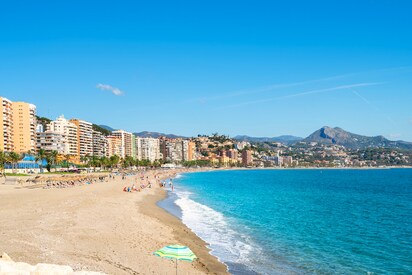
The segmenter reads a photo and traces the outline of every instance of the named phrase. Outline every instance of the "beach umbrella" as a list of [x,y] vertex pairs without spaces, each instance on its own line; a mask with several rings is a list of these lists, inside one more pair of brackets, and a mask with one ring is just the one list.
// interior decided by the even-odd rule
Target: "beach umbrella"
[[197,259],[197,257],[187,246],[175,245],[171,245],[163,248],[155,252],[154,251],[154,255],[164,258],[174,260],[176,260],[176,273],[177,275],[178,260],[192,262]]

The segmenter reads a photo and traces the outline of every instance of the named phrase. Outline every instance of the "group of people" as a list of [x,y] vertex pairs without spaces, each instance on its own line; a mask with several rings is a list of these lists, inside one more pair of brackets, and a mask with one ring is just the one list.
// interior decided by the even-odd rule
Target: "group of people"
[[[143,172],[140,177],[141,182],[147,181],[147,184],[140,184],[140,188],[136,187],[136,185],[134,182],[132,186],[128,186],[124,187],[123,191],[126,192],[139,192],[144,189],[147,188],[152,188],[152,184],[149,179],[149,176],[145,176],[144,172]],[[127,176],[137,176],[136,181],[137,184],[139,180],[139,175],[137,174],[128,174]],[[124,173],[122,176],[123,181],[124,180],[126,179],[126,175]],[[156,176],[155,177],[156,179]]]
[[170,177],[169,182],[167,182],[167,180],[161,182],[161,187],[165,187],[169,186],[171,189],[173,193],[174,189],[174,185],[172,180]]

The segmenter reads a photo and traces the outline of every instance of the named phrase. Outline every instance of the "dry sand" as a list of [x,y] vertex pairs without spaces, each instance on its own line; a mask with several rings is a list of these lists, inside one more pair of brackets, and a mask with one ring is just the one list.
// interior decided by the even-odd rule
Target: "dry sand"
[[[129,177],[123,181],[120,176],[107,182],[62,189],[49,189],[35,188],[36,185],[21,186],[17,185],[0,185],[0,252],[7,252],[13,260],[32,264],[41,263],[68,265],[75,270],[89,270],[103,272],[109,274],[175,274],[175,262],[153,256],[153,252],[169,244],[181,244],[189,246],[200,259],[193,263],[179,262],[179,274],[227,274],[226,266],[210,255],[205,243],[176,218],[157,206],[156,202],[165,197],[166,193],[158,184],[153,184],[151,189],[147,188],[141,192],[129,193],[123,192],[123,187],[134,182],[137,177]],[[153,179],[155,173],[164,178],[173,176],[174,172],[155,172],[145,173]]]

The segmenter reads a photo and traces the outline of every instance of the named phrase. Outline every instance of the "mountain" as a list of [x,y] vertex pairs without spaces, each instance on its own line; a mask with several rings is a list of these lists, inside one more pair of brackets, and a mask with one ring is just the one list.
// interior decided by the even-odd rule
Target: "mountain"
[[348,148],[354,149],[377,148],[390,148],[408,150],[412,150],[412,143],[403,141],[391,141],[382,136],[369,137],[351,133],[344,130],[338,127],[333,128],[325,126],[315,132],[303,140],[305,142],[316,142],[324,144],[334,144],[341,145]]
[[302,138],[290,135],[284,135],[277,137],[252,137],[245,135],[239,135],[235,137],[234,138],[234,139],[239,141],[256,142],[277,142],[288,145],[291,144],[295,143],[304,139]]
[[133,134],[139,137],[145,138],[149,137],[154,138],[164,137],[171,138],[187,138],[183,136],[180,136],[172,134],[166,134],[157,132],[153,132],[143,131],[144,132],[135,133]]
[[104,129],[109,131],[112,132],[116,130],[117,129],[113,129],[112,127],[105,125],[95,125],[97,126]]

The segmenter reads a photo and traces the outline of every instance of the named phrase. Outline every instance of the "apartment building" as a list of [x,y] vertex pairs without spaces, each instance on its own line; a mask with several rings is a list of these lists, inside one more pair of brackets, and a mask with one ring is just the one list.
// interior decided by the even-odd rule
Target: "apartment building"
[[141,138],[137,137],[136,140],[136,144],[137,158],[140,160],[148,160],[152,162],[163,158],[163,157],[160,151],[160,141],[159,139],[151,138]]
[[61,139],[64,144],[64,152],[61,154],[70,155],[79,158],[78,151],[79,144],[78,137],[78,129],[76,125],[72,123],[68,120],[63,117],[65,116],[60,116],[55,120],[51,122],[47,125],[47,131],[61,134],[65,138]]
[[46,131],[42,132],[37,132],[37,140],[36,147],[37,145],[37,150],[42,149],[46,151],[46,152],[57,151],[59,155],[60,154],[65,154],[65,149],[66,149],[65,145],[66,143],[65,136],[62,134],[58,132],[49,131]]
[[71,119],[70,122],[77,126],[77,138],[78,142],[77,155],[81,157],[88,156],[92,156],[93,154],[93,134],[92,123],[85,121],[77,119]]
[[123,149],[122,148],[122,140],[121,138],[117,136],[112,135],[107,137],[106,136],[107,142],[107,153],[106,153],[108,157],[114,156],[116,155],[120,157],[122,153]]
[[233,160],[236,160],[237,162],[238,158],[238,151],[234,149],[230,149],[226,151],[226,153],[227,157],[228,157]]
[[12,102],[6,98],[0,97],[0,111],[1,115],[0,120],[0,151],[8,151],[10,152],[14,150],[14,146],[13,133],[14,135],[13,126],[13,119]]
[[132,143],[133,139],[133,134],[125,131],[123,130],[117,130],[112,132],[112,135],[121,139],[121,154],[119,155],[122,159],[128,156],[131,157],[136,158],[136,150],[135,145],[136,147],[136,141],[134,144]]
[[188,161],[196,159],[196,144],[192,141],[181,139],[173,139],[162,138],[160,141],[160,150],[163,155],[163,160],[167,161],[176,162]]
[[244,167],[251,165],[253,163],[252,152],[251,150],[244,150],[242,153],[242,162],[243,166],[246,166]]
[[188,159],[186,160],[191,161],[192,161],[197,159],[196,152],[196,143],[192,141],[189,141],[188,144]]
[[37,124],[36,119],[36,107],[35,105],[23,102],[12,102],[11,106],[12,111],[13,131],[12,129],[13,147],[14,145],[13,151],[19,153],[36,152],[36,128]]
[[108,141],[105,136],[101,133],[97,131],[93,131],[93,137],[92,141],[93,147],[93,156],[100,157],[106,156],[107,155],[108,145]]

